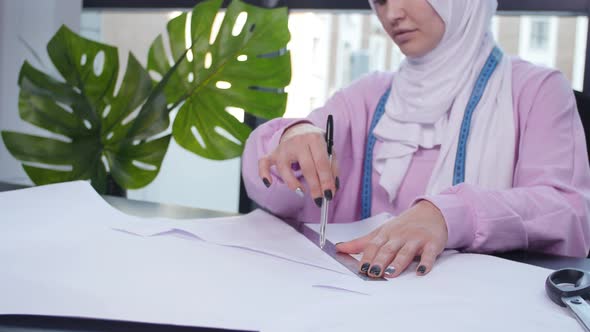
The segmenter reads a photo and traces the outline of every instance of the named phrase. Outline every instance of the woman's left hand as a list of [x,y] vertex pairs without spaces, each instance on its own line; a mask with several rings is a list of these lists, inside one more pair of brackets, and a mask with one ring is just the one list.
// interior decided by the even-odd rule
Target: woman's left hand
[[445,248],[448,240],[448,231],[443,215],[437,207],[428,201],[422,200],[400,215],[369,234],[363,237],[337,245],[337,250],[344,253],[353,254],[363,253],[360,265],[360,271],[367,274],[371,277],[382,277],[393,278],[399,276],[410,264],[416,256],[421,256],[417,271],[417,275],[424,275],[431,271],[435,261]]

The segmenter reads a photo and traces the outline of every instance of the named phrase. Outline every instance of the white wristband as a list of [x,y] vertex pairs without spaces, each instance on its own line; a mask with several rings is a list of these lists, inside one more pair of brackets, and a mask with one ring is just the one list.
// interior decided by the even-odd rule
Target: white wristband
[[302,123],[293,126],[288,129],[287,130],[283,135],[280,140],[280,142],[283,142],[296,136],[311,133],[317,133],[323,135],[324,135],[325,131],[311,124],[307,123]]

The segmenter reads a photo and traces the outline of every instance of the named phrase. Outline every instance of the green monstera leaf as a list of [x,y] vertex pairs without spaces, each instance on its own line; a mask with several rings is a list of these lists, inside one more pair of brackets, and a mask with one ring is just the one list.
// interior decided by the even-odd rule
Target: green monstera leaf
[[113,179],[124,188],[133,189],[145,186],[156,177],[170,140],[170,135],[158,135],[170,127],[164,87],[170,73],[156,86],[146,70],[131,53],[119,90],[114,91],[120,69],[117,48],[82,38],[63,26],[47,45],[49,57],[61,75],[62,79],[53,78],[25,62],[21,69],[18,83],[20,88],[19,103],[19,113],[22,120],[53,133],[52,137],[44,137],[9,131],[2,131],[3,141],[10,153],[23,163],[24,170],[36,185],[89,178],[98,192],[105,193],[107,185],[107,173],[112,174]]
[[[287,98],[284,87],[289,84],[291,77],[291,66],[290,53],[284,49],[291,36],[288,30],[288,14],[286,8],[265,9],[246,4],[242,1],[234,0],[227,9],[214,42],[210,44],[210,39],[214,20],[222,4],[222,0],[209,0],[198,4],[191,13],[185,13],[171,20],[167,27],[170,53],[175,60],[190,46],[190,52],[171,76],[165,90],[168,103],[180,106],[173,125],[172,134],[176,142],[184,148],[208,159],[221,160],[241,156],[244,143],[251,131],[249,127],[236,119],[228,111],[236,108],[263,118],[272,118],[284,115]],[[162,75],[169,71],[171,65],[166,53],[163,39],[160,35],[151,46],[148,59],[148,69]]]
[[106,192],[108,173],[121,186],[128,189],[140,188],[148,184],[157,176],[171,137],[164,132],[169,129],[169,111],[180,105],[172,129],[173,137],[183,147],[206,158],[221,160],[239,156],[251,130],[227,111],[237,108],[264,118],[278,117],[284,113],[287,96],[283,89],[291,81],[290,54],[285,49],[289,38],[287,9],[262,9],[236,0],[229,6],[214,43],[209,42],[215,19],[223,0],[206,0],[196,6],[191,13],[186,13],[170,21],[168,25],[169,46],[172,59],[168,59],[162,36],[158,37],[151,46],[148,59],[148,69],[161,76],[160,80],[154,80],[131,53],[119,88],[115,89],[120,75],[117,48],[82,38],[65,27],[60,29],[47,46],[49,57],[62,77],[54,78],[24,62],[19,77],[19,114],[23,120],[53,134],[48,137],[8,131],[2,131],[3,142],[14,157],[23,162],[23,168],[36,185],[88,178],[100,193]]

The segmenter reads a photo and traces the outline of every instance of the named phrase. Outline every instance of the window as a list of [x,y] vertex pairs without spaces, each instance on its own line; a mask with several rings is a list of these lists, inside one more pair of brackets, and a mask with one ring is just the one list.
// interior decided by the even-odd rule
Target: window
[[[576,30],[575,25],[573,27],[570,21],[576,18],[568,17],[542,16],[524,16],[519,19],[520,30],[516,25],[516,22],[512,21],[513,28],[520,31],[519,40],[519,50],[517,54],[525,59],[537,64],[549,67],[557,67],[564,71],[565,67],[562,67],[557,63],[563,60],[563,53],[557,54],[558,49],[562,52],[572,52],[574,48],[573,42]],[[567,48],[558,48],[558,42],[562,43],[566,41],[571,41]],[[570,62],[573,60],[573,54],[568,54]],[[571,65],[567,70],[571,78]]]
[[[293,96],[289,101],[287,117],[303,117],[314,108],[321,106],[330,95],[360,76],[375,70],[395,70],[400,64],[404,56],[382,29],[378,20],[371,12],[339,13],[304,11],[291,12],[289,25],[293,37],[289,45],[292,54],[293,72],[292,83],[288,89]],[[582,83],[584,64],[587,18],[583,17],[523,16],[508,16],[498,15],[493,22],[493,33],[507,54],[520,56],[532,62],[559,68],[577,87]],[[82,19],[82,32],[89,37],[120,46],[122,64],[126,61],[127,51],[133,51],[144,64],[146,60],[140,58],[146,54],[150,43],[156,35],[164,31],[166,21],[180,12],[173,11],[133,11],[113,10],[103,11],[85,10]]]
[[549,46],[549,35],[550,23],[547,19],[543,18],[535,18],[531,19],[530,40],[530,47],[536,50],[546,50]]
[[368,46],[369,50],[370,62],[369,71],[374,71],[383,70],[387,69],[386,63],[387,51],[389,51],[387,45],[387,38],[382,35],[374,35],[369,38],[369,42]]
[[576,20],[576,36],[574,54],[574,58],[572,72],[572,85],[576,90],[581,91],[583,90],[584,80],[584,72],[586,57],[586,43],[588,28],[588,17],[577,17]]

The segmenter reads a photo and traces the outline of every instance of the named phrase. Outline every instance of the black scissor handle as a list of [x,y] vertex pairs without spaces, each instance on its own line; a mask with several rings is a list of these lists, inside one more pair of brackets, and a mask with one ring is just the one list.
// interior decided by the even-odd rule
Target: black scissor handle
[[563,307],[567,307],[561,298],[565,298],[577,296],[587,299],[590,297],[590,273],[577,269],[563,269],[554,272],[546,279],[545,288],[548,296],[553,302]]

